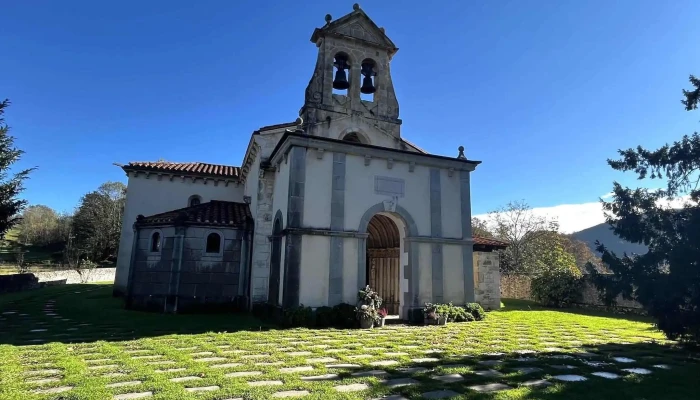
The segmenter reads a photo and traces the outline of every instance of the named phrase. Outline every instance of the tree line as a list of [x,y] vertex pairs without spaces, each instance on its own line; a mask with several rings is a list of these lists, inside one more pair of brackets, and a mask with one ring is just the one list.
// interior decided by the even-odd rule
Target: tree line
[[559,223],[554,219],[535,214],[525,201],[513,201],[500,208],[489,213],[487,219],[472,218],[472,230],[474,236],[498,239],[507,243],[508,247],[500,252],[500,268],[502,274],[518,274],[535,276],[550,268],[559,266],[574,267],[582,273],[586,273],[588,268],[593,268],[600,272],[606,272],[605,266],[585,242],[559,232]]
[[82,196],[77,207],[72,213],[58,212],[45,205],[32,205],[25,208],[15,226],[17,241],[24,246],[40,246],[52,252],[52,258],[56,261],[72,267],[86,261],[96,263],[116,260],[126,193],[126,186],[120,182],[106,182],[93,191]]

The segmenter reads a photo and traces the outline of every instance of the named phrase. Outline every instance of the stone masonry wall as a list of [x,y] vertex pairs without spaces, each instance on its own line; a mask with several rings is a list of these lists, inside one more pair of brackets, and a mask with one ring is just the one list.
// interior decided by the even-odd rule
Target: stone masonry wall
[[81,275],[76,270],[63,270],[43,272],[37,272],[33,274],[38,278],[40,282],[63,280],[65,279],[67,284],[99,282],[113,282],[115,278],[116,268],[95,268],[95,269],[83,271]]
[[[525,300],[533,300],[530,289],[532,277],[524,275],[505,275],[501,277],[501,297],[506,298]],[[600,299],[599,292],[588,276],[584,276],[584,282],[581,292],[581,300],[579,305],[584,306],[603,307],[604,303]],[[639,309],[643,307],[636,301],[625,300],[621,296],[616,299],[616,308]]]
[[263,177],[259,178],[259,183],[257,197],[257,215],[254,216],[255,220],[255,230],[253,240],[252,271],[252,297],[254,302],[263,301],[267,300],[269,285],[270,263],[271,243],[268,237],[272,234],[273,216],[273,209],[274,174],[270,172],[266,172]]
[[500,301],[501,297],[500,286],[499,255],[497,252],[474,252],[473,258],[474,272],[475,301],[480,304],[486,309],[492,310],[500,308]]

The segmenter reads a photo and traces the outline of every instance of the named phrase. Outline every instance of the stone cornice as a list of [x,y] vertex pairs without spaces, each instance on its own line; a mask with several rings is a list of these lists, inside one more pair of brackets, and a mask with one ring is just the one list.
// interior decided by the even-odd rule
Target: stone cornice
[[357,143],[353,143],[340,140],[302,134],[289,131],[282,137],[269,157],[269,165],[275,167],[282,162],[286,154],[295,146],[316,149],[331,152],[336,152],[365,157],[365,159],[379,159],[390,160],[394,163],[398,162],[413,163],[424,166],[433,167],[457,171],[473,171],[480,162],[429,154],[416,153],[411,151],[388,148]]

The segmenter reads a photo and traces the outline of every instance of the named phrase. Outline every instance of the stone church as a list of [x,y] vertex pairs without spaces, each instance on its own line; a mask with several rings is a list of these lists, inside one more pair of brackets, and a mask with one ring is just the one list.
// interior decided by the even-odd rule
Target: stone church
[[318,55],[297,121],[266,126],[252,133],[240,167],[194,162],[131,162],[120,166],[129,177],[114,292],[126,297],[127,307],[172,312],[215,307],[248,308],[257,301],[288,307],[302,305],[315,307],[345,303],[355,304],[358,289],[368,284],[383,296],[388,313],[404,317],[427,302],[452,302],[457,305],[475,301],[490,309],[500,306],[498,250],[504,243],[472,236],[470,176],[481,162],[466,158],[462,146],[452,155],[430,154],[402,138],[398,104],[389,65],[399,49],[357,4],[352,12],[336,20],[326,14],[325,25],[314,30],[310,40],[318,49]]

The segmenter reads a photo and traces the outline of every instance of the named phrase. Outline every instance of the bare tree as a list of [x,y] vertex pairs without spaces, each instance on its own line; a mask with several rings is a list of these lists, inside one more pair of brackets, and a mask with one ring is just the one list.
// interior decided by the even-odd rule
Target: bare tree
[[497,210],[488,214],[493,228],[492,230],[496,237],[509,243],[508,247],[502,252],[501,263],[501,271],[505,273],[532,273],[537,267],[536,258],[539,250],[542,246],[546,246],[549,239],[556,236],[551,234],[558,231],[559,226],[556,220],[535,214],[525,201],[514,201]]

